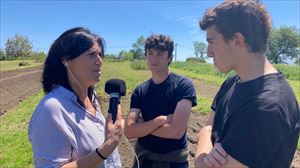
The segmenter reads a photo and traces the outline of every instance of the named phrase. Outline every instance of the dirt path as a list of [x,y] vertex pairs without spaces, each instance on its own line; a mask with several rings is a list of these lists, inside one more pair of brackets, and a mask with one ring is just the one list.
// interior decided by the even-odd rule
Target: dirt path
[[[19,102],[41,89],[40,76],[41,78],[41,67],[37,67],[33,68],[25,69],[14,71],[0,72],[0,112],[1,112],[0,116],[8,110],[16,106]],[[202,127],[206,120],[207,116],[199,115],[193,112],[192,111],[190,118],[188,128],[188,138],[190,154],[189,159],[190,167],[193,167],[194,156],[195,152],[195,147],[197,140],[197,134]],[[134,155],[132,146],[134,145],[134,140],[127,142],[124,136],[119,146],[119,150],[122,158],[123,167],[131,167],[133,162]],[[210,85],[202,81],[193,79],[193,82],[196,88],[197,93],[209,98],[213,98],[217,91],[219,87],[212,85]],[[127,114],[129,109],[129,95],[125,96],[127,97],[121,99],[122,105],[123,114]],[[101,95],[101,105],[104,112],[107,111],[108,99],[107,95]],[[293,161],[292,167],[300,167],[300,152],[297,151]]]

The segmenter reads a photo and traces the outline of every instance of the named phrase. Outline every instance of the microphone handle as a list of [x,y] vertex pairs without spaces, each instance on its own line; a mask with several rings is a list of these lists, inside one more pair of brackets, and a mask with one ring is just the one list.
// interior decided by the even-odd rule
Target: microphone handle
[[112,114],[112,118],[114,124],[116,119],[117,113],[117,107],[120,102],[119,97],[119,96],[115,97],[110,97],[109,105],[109,109],[108,112]]

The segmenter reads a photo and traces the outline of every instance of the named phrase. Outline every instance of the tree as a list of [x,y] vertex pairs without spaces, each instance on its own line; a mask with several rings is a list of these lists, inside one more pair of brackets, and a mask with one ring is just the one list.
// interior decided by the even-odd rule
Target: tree
[[[293,63],[296,65],[300,66],[300,57],[299,57],[295,59],[297,60]],[[298,51],[300,55],[300,47],[298,50]]]
[[32,52],[32,44],[29,40],[27,36],[24,36],[16,34],[14,38],[8,38],[7,41],[5,45],[6,56],[10,58],[17,58],[22,57],[24,58],[30,56]]
[[119,55],[119,59],[123,60],[132,61],[133,59],[133,53],[129,51],[121,50],[123,51],[120,51]]
[[0,49],[0,60],[6,60],[6,55],[5,51],[1,48]]
[[129,51],[132,52],[133,55],[133,59],[143,59],[145,55],[144,48],[145,40],[144,36],[140,36],[137,40],[136,43],[133,43],[132,46],[133,49]]
[[299,57],[300,51],[299,53],[300,41],[300,36],[299,31],[297,31],[295,27],[294,27],[283,26],[278,29],[274,28],[272,28],[270,35],[269,41],[268,42],[268,46],[267,50],[266,55],[270,61],[271,62],[276,64],[283,63],[287,63],[289,59],[290,60],[298,60],[300,56]]
[[202,42],[195,41],[193,42],[194,48],[194,52],[197,58],[200,56],[200,58],[204,59],[204,53],[206,52],[207,46],[206,44]]

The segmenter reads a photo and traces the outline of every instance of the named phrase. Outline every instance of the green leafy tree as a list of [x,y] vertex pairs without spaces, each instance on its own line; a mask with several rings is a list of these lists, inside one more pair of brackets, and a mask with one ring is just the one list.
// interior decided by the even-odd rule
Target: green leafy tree
[[133,53],[129,51],[121,50],[123,51],[120,51],[119,55],[119,59],[128,61],[132,61],[133,59]]
[[6,56],[13,59],[14,58],[25,58],[30,56],[32,52],[32,44],[29,40],[27,36],[23,36],[18,34],[16,34],[14,38],[8,38],[6,44],[5,43],[5,48]]
[[133,49],[129,51],[132,52],[133,56],[133,59],[144,59],[145,54],[144,49],[145,40],[144,36],[140,36],[135,43],[132,44],[132,47]]
[[199,58],[199,57],[203,59],[205,58],[204,53],[205,53],[207,49],[207,45],[205,43],[197,41],[194,41],[193,43],[194,49],[194,53],[197,58]]
[[0,49],[0,60],[5,60],[6,59],[6,55],[5,51],[1,48]]
[[270,37],[268,42],[268,46],[267,50],[266,55],[271,62],[277,64],[283,63],[287,63],[289,59],[290,60],[299,60],[300,55],[299,57],[300,51],[299,53],[300,41],[300,37],[299,30],[297,31],[296,27],[283,26],[278,29],[274,28],[271,31]]
[[32,54],[33,59],[34,59],[38,62],[44,62],[44,61],[46,57],[47,56],[45,52],[41,51],[34,51]]

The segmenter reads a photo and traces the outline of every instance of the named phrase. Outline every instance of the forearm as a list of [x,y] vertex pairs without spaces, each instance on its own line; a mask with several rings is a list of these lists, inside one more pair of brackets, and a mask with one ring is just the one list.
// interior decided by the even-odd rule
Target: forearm
[[[100,164],[103,163],[104,160],[100,157],[98,155],[95,150],[92,151],[92,152],[85,156],[75,161],[69,163],[62,166],[62,168],[72,168],[91,167],[91,168],[96,167],[94,168],[99,167]],[[98,152],[107,158],[110,154],[114,151],[118,144],[117,142],[110,141],[106,141],[105,143],[101,145],[98,149]]]
[[198,135],[198,139],[195,154],[195,166],[198,167],[205,167],[203,161],[203,157],[204,157],[210,152],[213,147],[213,145],[211,141],[211,135],[212,127],[213,126],[209,125],[202,128]]
[[130,139],[134,138],[138,138],[143,137],[149,134],[162,125],[160,121],[156,118],[154,119],[149,121],[143,122],[136,122],[129,124],[126,125],[124,131],[125,136]]
[[171,124],[166,124],[154,130],[151,134],[158,137],[172,139],[180,139],[184,134],[186,130],[186,127],[174,127],[171,122]]

